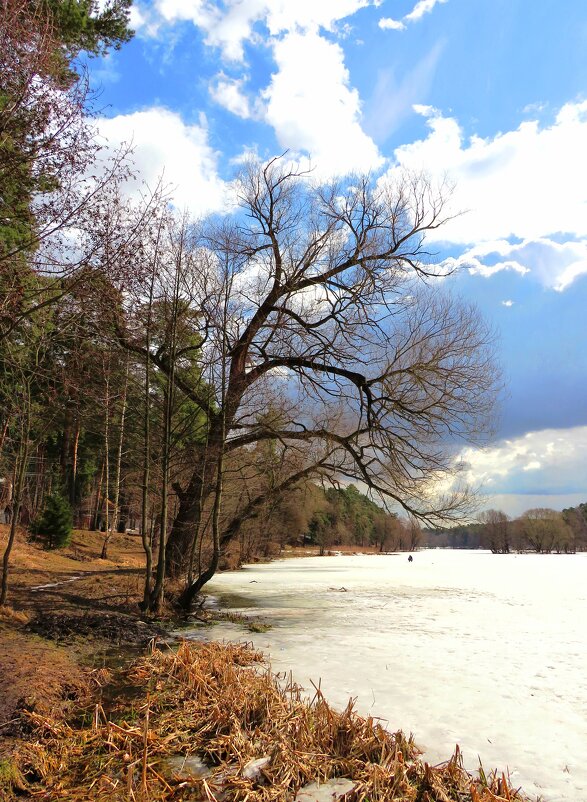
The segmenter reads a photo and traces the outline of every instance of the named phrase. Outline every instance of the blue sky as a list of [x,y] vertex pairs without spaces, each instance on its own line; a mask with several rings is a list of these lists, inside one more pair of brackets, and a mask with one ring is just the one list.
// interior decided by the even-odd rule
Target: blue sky
[[357,170],[385,172],[403,168],[421,169],[456,182],[453,210],[466,212],[439,231],[433,244],[439,259],[464,268],[452,281],[454,291],[475,302],[500,333],[499,349],[507,386],[497,440],[488,450],[463,452],[472,483],[482,482],[488,503],[514,515],[535,505],[562,508],[587,499],[587,8],[582,0],[429,0],[137,0],[131,14],[137,37],[120,51],[89,63],[92,85],[100,89],[101,131],[112,143],[133,140],[139,169],[150,183],[164,170],[166,180],[175,187],[176,202],[198,214],[223,208],[227,185],[243,157],[252,151],[264,159],[284,150],[310,158],[319,174],[326,176]]

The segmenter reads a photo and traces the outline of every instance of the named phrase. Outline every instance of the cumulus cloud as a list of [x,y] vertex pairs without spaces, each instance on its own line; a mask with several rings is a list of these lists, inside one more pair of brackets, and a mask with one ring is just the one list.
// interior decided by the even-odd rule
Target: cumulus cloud
[[406,26],[402,21],[396,20],[392,18],[381,18],[378,23],[379,27],[384,30],[404,30]]
[[180,208],[188,208],[195,216],[222,208],[226,197],[226,186],[217,174],[217,156],[208,143],[208,132],[203,118],[198,125],[186,125],[178,115],[163,108],[152,108],[147,110],[109,118],[100,118],[97,122],[99,132],[113,149],[124,142],[133,144],[135,164],[145,182],[153,188],[161,175],[172,192],[174,204]]
[[248,97],[244,93],[243,88],[246,78],[237,79],[228,77],[221,73],[210,87],[210,94],[215,101],[232,113],[244,119],[251,117],[251,109]]
[[449,258],[442,263],[448,268],[465,267],[473,274],[489,277],[502,270],[511,270],[522,275],[530,273],[546,287],[562,292],[580,275],[587,272],[587,240],[577,241],[572,240],[561,243],[546,237],[541,237],[534,240],[528,239],[518,243],[511,243],[506,240],[482,243],[464,251],[458,258]]
[[130,7],[129,20],[130,26],[133,30],[138,31],[145,26],[147,21],[145,16],[143,12],[135,5]]
[[520,437],[504,440],[489,448],[481,449],[465,448],[459,456],[459,462],[463,466],[466,479],[470,484],[482,487],[484,494],[532,494],[538,496],[543,493],[562,495],[581,493],[587,496],[587,481],[584,470],[584,456],[587,450],[587,425],[570,429],[550,429],[528,433]]
[[244,60],[244,43],[256,41],[255,25],[260,22],[266,26],[271,36],[275,36],[292,31],[315,31],[321,28],[331,31],[335,30],[337,23],[361,9],[370,5],[379,5],[378,0],[322,0],[255,0],[228,0],[223,6],[210,0],[157,0],[152,7],[139,6],[137,11],[143,25],[147,27],[149,35],[157,36],[163,25],[184,21],[190,21],[204,32],[207,44],[219,48],[225,59],[237,62]]
[[365,171],[378,167],[383,161],[374,142],[363,131],[360,122],[360,101],[358,92],[349,86],[349,75],[344,63],[344,54],[339,45],[328,41],[315,32],[289,34],[274,43],[274,52],[277,68],[268,87],[262,95],[266,103],[265,119],[274,129],[281,147],[298,151],[303,150],[311,155],[312,161],[321,175],[341,174],[352,170]]
[[[243,71],[239,77],[227,77],[222,73],[212,85],[210,91],[214,100],[239,117],[261,119],[273,127],[280,146],[293,152],[309,154],[314,165],[324,177],[356,170],[369,170],[380,166],[383,161],[374,142],[362,129],[360,97],[352,86],[341,47],[320,34],[323,30],[337,32],[341,22],[362,8],[380,4],[380,0],[255,0],[228,0],[222,5],[211,0],[156,0],[151,7],[139,6],[137,13],[145,31],[154,36],[166,25],[181,22],[190,22],[202,31],[206,45],[219,49],[223,58],[232,63],[231,71],[239,69]],[[244,89],[246,78],[244,71],[245,43],[249,46],[262,45],[271,47],[276,66],[269,85],[260,94],[261,99],[252,104]],[[348,25],[341,28],[348,35]]]
[[[517,129],[488,138],[476,136],[466,137],[457,120],[429,107],[419,106],[414,109],[426,117],[429,130],[427,138],[400,147],[395,151],[396,165],[393,169],[424,170],[439,179],[447,175],[457,184],[453,208],[467,211],[433,234],[436,239],[467,246],[474,242],[476,247],[463,253],[461,261],[477,259],[479,272],[486,268],[486,276],[501,269],[528,270],[546,286],[560,290],[569,286],[576,277],[587,271],[586,247],[587,229],[587,161],[584,157],[584,144],[587,139],[587,101],[563,105],[551,125],[541,127],[537,121],[524,122]],[[492,243],[501,242],[502,261],[485,259],[496,252]],[[513,238],[522,242],[512,244]]]

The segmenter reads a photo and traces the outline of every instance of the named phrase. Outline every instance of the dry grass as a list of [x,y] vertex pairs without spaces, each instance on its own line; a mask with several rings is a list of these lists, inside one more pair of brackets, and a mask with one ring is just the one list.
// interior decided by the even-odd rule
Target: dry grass
[[[100,555],[105,533],[85,530],[74,530],[71,542],[66,548],[55,550],[46,550],[41,542],[32,540],[27,531],[19,527],[11,559],[11,566],[16,569],[45,573],[60,572],[67,573],[76,571],[80,573],[86,570],[102,569],[115,567],[140,567],[144,562],[140,538],[133,536],[113,533],[109,550],[110,560],[101,560]],[[4,549],[8,536],[8,526],[0,523],[0,550]]]
[[30,615],[23,611],[18,611],[9,606],[2,606],[0,609],[0,622],[15,625],[23,625],[28,623],[30,619]]
[[[104,533],[74,530],[71,544],[64,549],[46,550],[41,542],[31,541],[26,531],[19,528],[10,561],[8,602],[14,610],[32,615],[47,611],[57,614],[75,614],[83,610],[126,610],[136,614],[137,603],[142,597],[144,578],[144,555],[139,537],[113,533],[109,548],[109,559],[103,561],[100,557]],[[7,526],[0,524],[0,555],[3,552],[8,534]]]
[[[390,734],[376,720],[356,715],[351,704],[341,713],[330,708],[318,688],[311,703],[304,699],[299,686],[279,683],[262,661],[262,655],[248,646],[212,643],[197,645],[183,643],[177,652],[157,650],[134,665],[130,678],[140,690],[140,703],[106,714],[98,704],[84,726],[75,726],[33,713],[27,715],[35,737],[22,746],[17,763],[33,798],[48,800],[232,800],[236,802],[292,801],[298,789],[307,783],[345,776],[355,781],[355,790],[345,798],[351,802],[402,800],[406,802],[500,802],[524,799],[503,776],[473,777],[463,769],[458,750],[448,762],[434,768],[419,759],[415,744],[400,733]],[[165,757],[179,755],[201,755],[211,768],[207,777],[180,777],[165,769]],[[267,756],[271,759],[256,779],[245,779],[242,770],[250,760]]]

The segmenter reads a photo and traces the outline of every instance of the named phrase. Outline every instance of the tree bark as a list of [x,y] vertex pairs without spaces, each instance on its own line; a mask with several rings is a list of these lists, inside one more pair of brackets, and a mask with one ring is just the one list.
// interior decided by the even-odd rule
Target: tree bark
[[72,459],[72,468],[69,498],[71,506],[74,507],[76,494],[76,486],[78,463],[78,453],[81,428],[79,416],[76,416],[75,431],[74,435]]
[[107,529],[102,549],[101,558],[107,560],[107,549],[112,533],[117,531],[119,512],[120,486],[121,478],[121,469],[125,427],[125,422],[127,402],[127,394],[129,370],[129,359],[127,354],[127,359],[124,385],[123,390],[119,438],[118,442],[115,481],[115,485],[112,518],[112,524],[110,530]]
[[93,518],[91,522],[91,528],[94,530],[99,530],[99,520],[101,516],[101,492],[104,474],[104,459],[101,465],[100,476],[98,481],[94,511]]
[[9,561],[16,534],[16,530],[19,518],[28,461],[29,442],[31,419],[30,380],[27,385],[25,420],[21,435],[17,459],[18,463],[15,486],[13,496],[12,514],[8,542],[3,556],[2,567],[2,579],[0,587],[0,607],[5,606],[8,590]]

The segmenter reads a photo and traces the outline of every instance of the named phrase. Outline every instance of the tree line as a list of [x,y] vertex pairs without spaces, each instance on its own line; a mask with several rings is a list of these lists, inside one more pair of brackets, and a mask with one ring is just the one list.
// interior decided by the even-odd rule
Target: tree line
[[535,508],[527,510],[517,518],[512,519],[500,510],[488,510],[481,514],[477,522],[444,530],[424,530],[423,535],[423,542],[430,547],[444,547],[468,549],[488,549],[497,554],[505,554],[515,552],[552,553],[575,553],[579,551],[587,551],[587,502],[559,511],[548,508]]
[[[131,529],[140,535],[145,555],[144,610],[159,611],[171,579],[178,603],[187,608],[230,553],[281,540],[297,527],[324,549],[338,542],[375,542],[382,549],[415,545],[420,524],[455,523],[471,508],[472,494],[454,478],[455,443],[483,443],[490,434],[499,380],[492,333],[474,307],[446,293],[424,238],[448,219],[448,192],[422,175],[353,176],[322,184],[285,155],[263,163],[251,160],[232,181],[226,213],[198,221],[178,212],[163,187],[142,187],[128,147],[111,153],[94,130],[88,84],[75,58],[81,50],[100,53],[129,39],[127,1],[114,2],[101,13],[94,2],[9,0],[1,5],[0,110],[0,478],[11,529],[3,561],[1,605],[6,599],[10,553],[18,524],[42,535],[52,516],[64,520],[69,505],[77,526],[104,530],[102,556],[107,557],[112,531]],[[299,510],[313,507],[312,516],[303,523]]]

